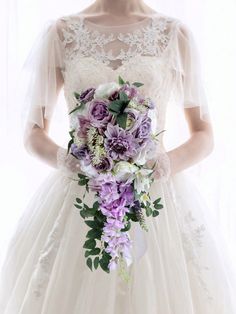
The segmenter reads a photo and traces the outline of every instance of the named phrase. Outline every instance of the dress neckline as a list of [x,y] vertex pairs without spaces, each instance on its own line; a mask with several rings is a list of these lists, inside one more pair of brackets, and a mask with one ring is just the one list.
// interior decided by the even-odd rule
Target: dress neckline
[[81,14],[77,14],[75,15],[80,21],[83,25],[89,27],[90,29],[99,30],[99,31],[103,30],[107,31],[108,30],[117,30],[117,31],[125,29],[130,29],[134,30],[139,27],[141,27],[150,26],[153,22],[155,18],[163,16],[159,13],[155,13],[142,19],[136,22],[130,23],[121,24],[113,25],[104,25],[95,23],[87,19],[87,17]]

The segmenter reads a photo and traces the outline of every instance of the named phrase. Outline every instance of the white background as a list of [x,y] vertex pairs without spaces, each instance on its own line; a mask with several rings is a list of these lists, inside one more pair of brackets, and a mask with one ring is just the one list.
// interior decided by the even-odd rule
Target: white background
[[[233,251],[236,240],[236,191],[236,166],[235,133],[236,119],[236,44],[235,40],[236,20],[236,2],[232,0],[187,0],[149,0],[148,4],[158,11],[181,19],[186,22],[193,32],[200,52],[205,84],[214,128],[216,145],[214,153],[201,163],[197,171],[201,176],[201,189],[209,204],[209,208],[216,217],[219,229],[223,232]],[[32,195],[50,171],[50,168],[26,153],[22,143],[22,136],[21,117],[24,109],[19,104],[16,91],[21,67],[34,41],[46,22],[64,15],[79,12],[92,1],[52,0],[1,0],[0,21],[0,36],[1,40],[0,59],[1,74],[0,79],[0,131],[1,148],[0,173],[1,177],[0,222],[0,264],[3,258],[9,240],[20,216]],[[58,143],[64,144],[67,125],[65,118],[64,98],[61,94],[59,104],[59,109],[54,118],[51,134]],[[173,115],[169,122],[170,125],[174,120]]]

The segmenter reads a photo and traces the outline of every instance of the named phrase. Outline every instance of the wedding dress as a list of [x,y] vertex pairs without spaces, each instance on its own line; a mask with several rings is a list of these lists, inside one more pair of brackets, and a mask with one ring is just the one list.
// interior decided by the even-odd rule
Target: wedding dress
[[[213,232],[213,223],[207,219],[207,207],[196,186],[185,172],[181,172],[164,180],[156,180],[150,191],[152,198],[161,197],[164,206],[157,218],[147,218],[148,232],[143,231],[147,246],[145,254],[131,264],[128,269],[131,279],[129,284],[121,279],[115,270],[108,274],[100,268],[92,272],[86,264],[83,249],[87,227],[74,204],[75,197],[82,197],[84,189],[60,169],[53,171],[36,192],[21,217],[15,232],[11,239],[1,273],[0,296],[0,314],[196,314],[236,314],[236,305],[230,261],[225,260],[221,243],[217,241]],[[131,82],[138,81],[145,84],[139,89],[154,100],[156,105],[156,124],[159,131],[165,129],[166,110],[168,105],[175,103],[183,108],[198,107],[201,118],[206,121],[210,118],[201,78],[197,50],[191,32],[179,19],[158,14],[128,25],[106,26],[98,25],[79,14],[63,16],[47,25],[46,30],[28,60],[28,64],[35,66],[31,78],[27,124],[28,132],[33,125],[43,126],[43,116],[50,120],[56,107],[58,93],[57,78],[59,74],[63,77],[65,97],[69,112],[76,105],[73,93],[110,81],[117,81],[118,75]],[[90,193],[85,196],[85,202],[92,205],[94,195]],[[137,236],[132,225],[130,232],[131,239]],[[137,238],[136,246],[142,245]],[[163,132],[159,138],[162,142]]]

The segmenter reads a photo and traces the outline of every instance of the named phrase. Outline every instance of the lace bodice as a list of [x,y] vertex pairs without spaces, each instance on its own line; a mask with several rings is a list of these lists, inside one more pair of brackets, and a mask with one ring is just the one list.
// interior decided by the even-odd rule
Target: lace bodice
[[117,81],[119,75],[130,82],[139,81],[145,84],[140,90],[146,95],[152,97],[157,105],[156,111],[159,122],[158,128],[163,129],[165,118],[166,105],[168,101],[170,94],[166,93],[166,89],[171,81],[171,71],[167,70],[168,55],[167,52],[175,20],[162,16],[152,16],[134,24],[108,27],[109,26],[98,26],[85,18],[74,15],[60,18],[61,39],[65,50],[65,67],[63,71],[64,81],[64,91],[70,110],[75,104],[75,100],[73,96],[73,91],[80,91],[90,86],[96,87],[98,84],[113,80]]
[[199,106],[201,118],[208,117],[208,108],[202,83],[197,49],[191,31],[179,20],[162,14],[156,13],[135,23],[123,25],[109,26],[97,25],[80,14],[74,14],[60,17],[51,23],[39,41],[36,42],[35,49],[25,66],[31,68],[30,84],[27,84],[29,92],[29,98],[23,101],[29,105],[29,111],[27,123],[27,131],[36,124],[43,129],[45,118],[50,120],[56,104],[59,88],[63,85],[65,98],[69,111],[73,109],[76,103],[74,92],[79,92],[90,87],[96,87],[100,84],[112,81],[117,81],[119,75],[126,81],[133,82],[138,81],[144,84],[140,88],[140,92],[154,100],[156,107],[157,131],[161,131],[165,128],[166,110],[169,103],[179,104],[184,108]]

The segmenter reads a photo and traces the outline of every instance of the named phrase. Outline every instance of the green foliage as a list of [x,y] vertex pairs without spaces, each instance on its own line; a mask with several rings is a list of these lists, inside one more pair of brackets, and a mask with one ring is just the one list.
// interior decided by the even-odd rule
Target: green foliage
[[87,240],[86,240],[83,246],[83,248],[90,249],[94,249],[96,247],[96,243],[95,239],[91,238]]
[[97,257],[99,256],[95,257],[94,262],[94,268],[97,269],[99,265],[99,257]]
[[131,84],[135,86],[137,87],[140,87],[144,85],[144,84],[139,82],[135,82]]
[[91,269],[92,272],[92,259],[90,258],[88,258],[86,262],[87,266]]

